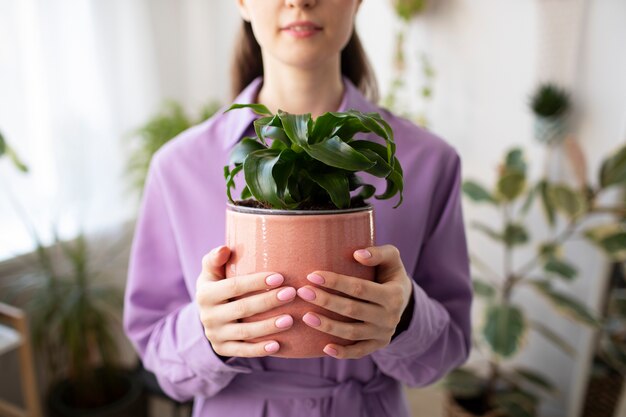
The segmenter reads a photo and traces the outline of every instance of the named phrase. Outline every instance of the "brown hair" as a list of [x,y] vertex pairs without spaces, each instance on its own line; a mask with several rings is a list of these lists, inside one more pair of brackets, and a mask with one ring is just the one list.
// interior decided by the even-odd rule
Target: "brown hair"
[[[231,94],[233,99],[253,80],[258,76],[263,75],[263,65],[261,49],[253,33],[251,23],[242,19],[242,26],[236,43],[236,47],[231,64]],[[351,37],[341,53],[341,72],[352,81],[355,86],[364,94],[367,99],[376,104],[379,98],[378,84],[364,49],[355,30],[353,30]]]

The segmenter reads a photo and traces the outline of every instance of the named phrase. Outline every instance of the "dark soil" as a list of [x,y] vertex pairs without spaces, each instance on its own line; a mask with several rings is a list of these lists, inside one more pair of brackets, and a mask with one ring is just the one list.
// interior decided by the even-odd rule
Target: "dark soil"
[[[330,203],[326,203],[322,204],[315,202],[308,202],[304,201],[297,210],[337,210],[337,208],[334,204]],[[247,199],[245,200],[235,200],[235,205],[254,208],[271,209],[272,207],[268,204],[263,203],[253,199]],[[350,208],[366,207],[366,204],[361,200],[352,200]]]

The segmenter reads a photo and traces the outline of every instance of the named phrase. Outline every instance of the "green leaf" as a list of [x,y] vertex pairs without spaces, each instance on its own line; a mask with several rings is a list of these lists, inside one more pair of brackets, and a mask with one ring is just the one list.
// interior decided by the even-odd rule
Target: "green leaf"
[[[355,140],[350,142],[349,146],[362,153],[369,159],[376,162],[376,164],[366,172],[371,174],[380,178],[386,178],[392,170],[397,170],[391,166],[386,158],[387,152],[385,147],[375,142],[364,140]],[[395,162],[394,167],[398,167],[401,166],[394,155]]]
[[505,166],[508,171],[515,171],[525,176],[527,166],[524,158],[523,152],[520,148],[515,148],[507,153],[505,160]]
[[504,239],[503,235],[500,233],[494,230],[489,226],[481,222],[477,221],[472,221],[470,225],[473,228],[484,233],[488,236],[497,241],[503,241]]
[[460,368],[457,368],[447,374],[442,381],[443,386],[449,390],[456,398],[470,398],[478,396],[482,391],[485,384],[483,379],[478,375],[472,371]]
[[560,336],[549,328],[541,323],[542,322],[530,321],[530,327],[536,331],[549,341],[559,348],[565,353],[572,358],[576,356],[576,352],[574,348]]
[[[278,160],[272,170],[272,175],[276,184],[276,193],[279,200],[284,201],[285,190],[288,184],[288,179],[292,174],[297,156],[295,152],[288,148],[281,151],[278,157]],[[288,206],[290,205],[286,204],[284,205]]]
[[486,201],[495,204],[497,203],[496,199],[481,185],[471,180],[463,181],[462,190],[471,200],[477,202]]
[[542,375],[534,371],[527,368],[517,367],[513,369],[514,374],[519,378],[534,386],[544,390],[548,392],[553,395],[557,393],[557,390],[553,384]]
[[586,211],[587,207],[585,196],[580,192],[575,191],[566,186],[560,184],[556,184],[549,187],[550,196],[556,208],[562,211],[570,218],[574,218],[582,214]]
[[280,142],[287,147],[291,147],[291,141],[286,134],[283,128],[282,122],[278,115],[271,117],[265,117],[257,119],[253,122],[254,128],[258,138],[260,138],[261,142],[267,146],[266,139],[273,139],[273,142]]
[[278,109],[278,115],[283,125],[284,130],[286,134],[291,141],[291,143],[300,147],[306,150],[308,147],[308,125],[311,120],[311,115],[310,113],[298,115],[291,114]]
[[[346,121],[345,117],[338,117],[331,112],[327,112],[320,116],[315,120],[309,141],[310,144],[318,143],[335,135],[336,131],[339,130]],[[351,138],[353,134],[349,135],[345,134],[341,138],[345,140]]]
[[[374,152],[378,155],[380,159],[376,159],[376,164],[385,165],[385,170],[392,169],[386,177],[386,191],[382,194],[374,197],[378,199],[389,199],[399,192],[400,194],[399,202],[393,207],[396,208],[403,202],[403,173],[400,163],[395,155],[393,167],[389,165],[387,160],[384,160],[387,150],[389,149],[375,142],[362,140],[364,141],[354,141],[350,142],[350,146],[352,146],[356,149],[362,151],[369,150]],[[365,172],[376,175],[375,170],[369,170]],[[369,157],[374,157],[369,153],[365,154]]]
[[568,280],[574,279],[577,274],[577,269],[571,264],[563,260],[558,259],[554,257],[550,257],[544,265],[544,270],[548,272],[554,273]]
[[20,171],[24,173],[28,172],[28,168],[21,160],[12,148],[7,144],[5,149],[5,153],[9,158],[15,167],[16,168]]
[[590,228],[584,231],[584,235],[605,252],[610,257],[615,261],[620,262],[626,261],[626,223],[612,223]]
[[622,147],[618,149],[602,162],[600,172],[600,177],[599,181],[602,188],[604,188],[621,183],[626,183],[626,146],[622,145]]
[[234,146],[230,154],[229,163],[231,165],[243,164],[245,159],[248,154],[257,150],[265,149],[265,147],[260,143],[252,138],[248,137],[244,137],[241,141]]
[[512,357],[518,350],[526,331],[526,324],[524,316],[520,309],[511,305],[491,305],[487,308],[486,315],[486,323],[483,329],[483,335],[490,346],[493,352],[505,358]]
[[345,174],[344,175],[333,173],[321,173],[313,171],[307,173],[313,181],[327,191],[330,196],[333,203],[340,209],[348,208],[350,204],[350,197],[348,180]]
[[493,298],[495,296],[496,292],[495,288],[490,284],[475,277],[472,281],[473,289],[473,293],[484,298],[489,299]]
[[581,303],[568,295],[557,291],[553,289],[548,281],[535,280],[529,282],[534,289],[541,295],[559,312],[565,316],[577,322],[593,327],[598,327],[600,324],[597,318]]
[[227,196],[230,202],[234,205],[234,201],[231,194],[231,188],[233,189],[236,187],[234,182],[234,178],[237,173],[243,169],[243,164],[235,165],[235,168],[231,171],[228,165],[224,166],[224,175],[226,180],[227,192]]
[[287,208],[285,202],[280,200],[277,194],[278,189],[272,173],[274,166],[279,162],[279,151],[272,149],[264,149],[250,153],[243,164],[245,179],[251,193],[257,201],[269,203],[274,207],[283,208]]
[[375,198],[381,200],[388,199],[392,197],[399,192],[400,196],[398,202],[393,208],[397,208],[398,206],[402,204],[403,198],[403,180],[401,176],[398,171],[394,170],[389,175],[386,179],[386,188],[385,192],[381,195],[376,195]]
[[507,417],[536,417],[537,398],[532,395],[531,394],[521,390],[512,390],[510,391],[498,392],[494,393],[494,403],[505,412]]
[[550,191],[551,186],[545,179],[538,182],[538,187],[541,198],[542,204],[547,221],[550,226],[554,226],[556,221],[555,208],[554,204],[551,198]]
[[529,238],[528,234],[524,226],[520,224],[515,224],[511,223],[506,225],[505,230],[503,236],[504,242],[509,246],[514,246],[523,244],[527,242]]
[[327,165],[338,168],[351,171],[359,171],[366,170],[374,166],[375,162],[370,160],[362,154],[344,142],[339,137],[335,136],[322,142],[308,146],[304,149],[311,157]]
[[511,201],[515,199],[523,192],[525,185],[525,178],[524,174],[516,171],[506,171],[499,179],[497,185],[497,190],[499,194],[507,201]]
[[5,154],[6,148],[6,142],[4,137],[1,131],[0,132],[0,157],[1,157]]
[[245,200],[251,198],[252,196],[248,186],[246,185],[242,191],[240,198],[241,200]]
[[530,208],[538,191],[538,186],[533,186],[535,187],[530,188],[525,199],[522,207],[521,208],[521,212],[522,214],[526,214]]
[[246,108],[250,108],[256,113],[260,115],[267,115],[272,116],[273,114],[265,105],[261,104],[253,103],[249,103],[251,104],[234,104],[229,107],[224,113],[225,113],[234,109]]

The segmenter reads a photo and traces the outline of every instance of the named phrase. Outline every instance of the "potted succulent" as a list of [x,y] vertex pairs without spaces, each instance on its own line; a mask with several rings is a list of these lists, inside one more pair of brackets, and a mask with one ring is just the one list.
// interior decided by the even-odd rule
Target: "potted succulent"
[[534,125],[534,133],[535,137],[539,142],[550,145],[560,144],[569,132],[570,128],[571,99],[569,93],[564,89],[552,83],[545,83],[539,85],[530,98],[530,106],[535,116]]
[[[103,275],[108,269],[108,264],[97,271],[91,268],[90,255],[85,237],[81,234],[72,242],[62,242],[55,236],[54,246],[46,247],[34,226],[15,198],[9,196],[35,243],[34,261],[27,261],[28,269],[9,281],[0,293],[6,301],[23,306],[28,314],[34,346],[45,364],[45,378],[50,384],[47,394],[47,414],[54,417],[107,416],[143,416],[148,412],[140,381],[128,370],[123,369],[118,363],[118,346],[114,335],[115,327],[122,309],[122,295],[120,290],[103,280]],[[0,135],[0,157],[8,155],[17,169],[26,173],[28,169]]]
[[[261,117],[254,121],[256,137],[244,137],[231,151],[229,162],[223,169],[227,185],[226,241],[233,254],[225,267],[227,277],[263,270],[278,270],[285,278],[285,284],[298,288],[308,283],[306,275],[315,270],[329,270],[370,280],[374,279],[374,269],[357,263],[352,256],[354,250],[374,245],[374,208],[365,201],[376,193],[376,186],[364,182],[356,173],[361,171],[386,180],[386,190],[374,197],[378,199],[389,199],[399,193],[398,207],[402,202],[403,179],[401,166],[396,156],[392,128],[378,113],[363,113],[353,109],[343,112],[328,112],[313,120],[310,114],[291,114],[280,110],[274,115],[263,104],[234,104],[227,111],[248,106]],[[294,318],[294,327],[274,336],[282,347],[277,357],[323,357],[322,349],[328,343],[348,344],[347,340],[324,334],[301,323],[300,317],[307,311],[319,311],[318,307],[297,299],[290,305],[248,318],[253,321],[282,313],[290,313]],[[235,187],[234,177],[243,170],[245,182],[240,201],[233,200],[230,189]],[[384,140],[384,145],[370,140],[358,140],[353,137],[358,133],[371,133]],[[346,321],[350,320],[326,310],[328,317]]]
[[[484,304],[484,317],[476,323],[480,326],[474,333],[474,347],[487,366],[481,369],[463,368],[451,372],[444,381],[450,397],[447,406],[448,416],[491,416],[530,417],[536,415],[541,395],[557,394],[550,381],[538,371],[515,365],[512,360],[524,347],[526,334],[530,329],[537,332],[569,355],[574,355],[574,349],[545,324],[531,319],[520,303],[513,297],[517,289],[526,287],[545,300],[559,312],[575,322],[597,329],[601,324],[598,318],[583,304],[559,288],[575,279],[578,271],[575,265],[563,255],[562,245],[573,236],[580,234],[599,247],[613,260],[626,259],[626,230],[622,221],[616,221],[580,230],[583,222],[597,213],[624,213],[624,206],[604,207],[599,204],[598,195],[616,185],[626,183],[626,145],[603,161],[598,178],[598,185],[577,189],[542,179],[533,185],[528,184],[523,152],[519,149],[509,151],[499,171],[495,190],[490,190],[471,180],[463,182],[463,193],[473,201],[490,205],[503,215],[500,229],[474,220],[471,226],[503,245],[504,255],[503,270],[500,274],[475,255],[471,254],[472,266],[480,276],[473,279],[474,293]],[[537,253],[523,264],[516,267],[512,262],[514,250],[530,242],[530,235],[524,223],[525,216],[536,196],[540,201],[551,229],[557,226],[557,215],[563,215],[567,225],[556,232],[554,236],[537,244]]]

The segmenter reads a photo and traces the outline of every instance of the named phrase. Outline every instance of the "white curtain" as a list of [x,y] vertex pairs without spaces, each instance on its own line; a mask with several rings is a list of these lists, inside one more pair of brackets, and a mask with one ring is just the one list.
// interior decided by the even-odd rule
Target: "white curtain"
[[[173,99],[182,103],[194,117],[201,105],[215,99],[225,101],[227,92],[226,76],[228,48],[235,32],[235,4],[187,0],[0,0],[0,130],[30,168],[29,175],[19,174],[3,159],[0,166],[0,260],[30,250],[33,243],[8,196],[12,194],[47,243],[51,240],[51,224],[57,224],[61,237],[71,237],[81,229],[90,232],[113,227],[134,216],[136,197],[128,191],[128,181],[124,176],[129,135],[159,109],[165,99]],[[221,33],[218,44],[215,33]]]

